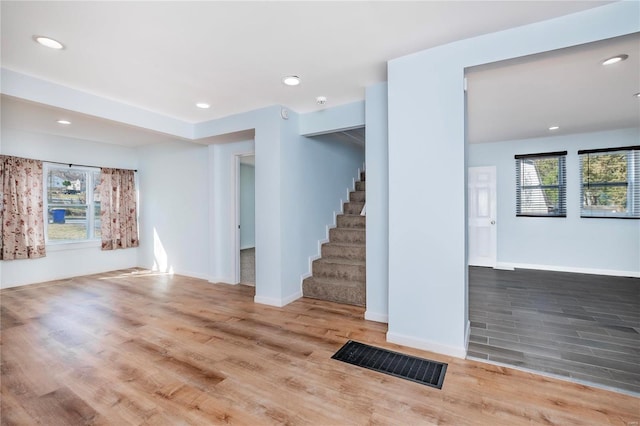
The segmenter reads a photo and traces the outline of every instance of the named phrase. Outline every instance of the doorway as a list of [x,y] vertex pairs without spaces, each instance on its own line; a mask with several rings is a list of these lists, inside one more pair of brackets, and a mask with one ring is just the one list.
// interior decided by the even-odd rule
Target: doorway
[[255,155],[251,154],[249,155],[240,155],[236,157],[237,207],[236,211],[237,233],[236,242],[237,240],[236,264],[237,266],[236,275],[240,284],[255,286],[256,280],[256,271],[255,252],[256,248],[255,239]]

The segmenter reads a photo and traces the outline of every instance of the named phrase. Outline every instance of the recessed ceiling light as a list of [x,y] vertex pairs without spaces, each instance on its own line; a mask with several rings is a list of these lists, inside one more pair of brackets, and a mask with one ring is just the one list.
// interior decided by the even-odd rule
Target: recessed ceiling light
[[283,85],[284,84],[288,86],[296,86],[300,84],[300,78],[297,76],[291,75],[293,76],[287,76],[282,78]]
[[71,123],[70,121],[61,119],[62,120],[57,120],[57,123],[63,125],[70,125]]
[[552,126],[548,128],[550,131],[558,130],[559,128],[559,126]]
[[628,56],[627,54],[621,54],[607,59],[602,62],[602,65],[609,65],[617,63],[625,60],[629,57]]
[[640,92],[636,93],[632,96],[639,98],[640,98]]
[[58,41],[44,36],[36,36],[38,35],[32,37],[38,43],[46,47],[54,49],[63,49],[64,45]]
[[206,109],[210,108],[210,104],[202,102],[198,103],[196,103],[197,108]]

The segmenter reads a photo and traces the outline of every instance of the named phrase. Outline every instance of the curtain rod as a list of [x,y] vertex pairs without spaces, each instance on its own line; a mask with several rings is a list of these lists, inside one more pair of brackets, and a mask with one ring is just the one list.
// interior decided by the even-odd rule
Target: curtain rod
[[[89,165],[85,165],[72,163],[67,163],[52,161],[44,161],[44,162],[56,164],[65,165],[69,166],[70,168],[73,166],[85,167],[94,168],[101,168],[103,167]],[[133,169],[134,172],[138,172],[138,170],[137,169]],[[124,170],[133,170],[131,169],[121,169]]]

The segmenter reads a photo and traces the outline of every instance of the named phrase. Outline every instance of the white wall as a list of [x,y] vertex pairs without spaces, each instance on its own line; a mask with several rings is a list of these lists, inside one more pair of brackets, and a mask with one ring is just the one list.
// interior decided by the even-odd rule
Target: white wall
[[240,169],[240,249],[255,248],[255,166],[247,164],[241,164]]
[[311,274],[309,257],[319,256],[319,241],[328,238],[327,227],[334,225],[334,212],[342,211],[341,202],[348,201],[348,191],[353,189],[353,183],[364,163],[364,148],[353,143],[345,142],[329,134],[312,137],[298,136],[298,115],[293,113],[283,129],[281,154],[282,202],[281,219],[283,233],[282,246],[283,260],[287,265],[282,274],[283,287],[288,294],[301,293],[302,276]]
[[466,340],[468,329],[466,259],[466,201],[465,112],[463,86],[464,68],[632,33],[640,30],[640,5],[636,2],[618,2],[612,4],[538,23],[486,35],[441,46],[390,61],[388,65],[389,127],[389,326],[388,339],[394,342],[461,357],[466,354]]
[[[633,276],[640,276],[640,220],[580,218],[580,183],[578,150],[636,145],[640,139],[640,129],[621,129],[621,130],[502,142],[469,145],[468,166],[497,166],[497,219],[498,249],[497,256],[498,266],[509,267],[531,267],[546,269]],[[515,154],[561,151],[567,150],[567,218],[515,217]]]
[[211,229],[211,247],[209,255],[210,270],[209,268],[210,281],[236,284],[240,281],[235,275],[236,262],[235,243],[236,236],[234,215],[235,209],[235,199],[236,155],[255,152],[255,145],[253,140],[245,141],[225,144],[213,145],[208,146],[210,172],[209,176],[210,184],[211,210],[209,218]]
[[367,278],[366,305],[365,319],[383,322],[388,322],[388,293],[389,283],[388,244],[389,180],[388,165],[387,84],[383,83],[366,88],[366,142],[365,146],[366,156],[366,186],[367,192],[366,231],[367,251],[366,274]]
[[209,253],[208,197],[209,193],[208,176],[207,147],[202,145],[182,141],[145,146],[138,149],[139,158],[140,212],[140,243],[138,264],[143,267],[164,272],[169,272],[206,279],[208,275]]
[[[0,261],[1,266],[0,285],[4,288],[120,269],[133,267],[137,265],[138,248],[108,251],[101,251],[98,242],[89,247],[84,244],[79,248],[78,244],[51,246],[47,246],[47,256],[39,259]],[[136,150],[126,147],[58,136],[27,132],[2,128],[2,154],[49,161],[119,168],[136,169],[138,165]]]

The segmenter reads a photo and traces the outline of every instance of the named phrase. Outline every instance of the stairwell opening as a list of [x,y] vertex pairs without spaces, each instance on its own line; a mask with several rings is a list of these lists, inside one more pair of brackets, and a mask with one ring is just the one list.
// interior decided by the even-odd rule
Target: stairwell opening
[[[302,284],[303,296],[307,297],[360,306],[365,306],[366,302],[366,213],[365,209],[366,195],[366,177],[365,172],[361,171],[354,184],[347,201],[343,203],[341,212],[336,215],[335,227],[329,228],[329,241],[322,244],[320,256],[312,262],[311,276],[304,279]],[[364,145],[364,128],[360,128],[333,134],[346,142]]]

